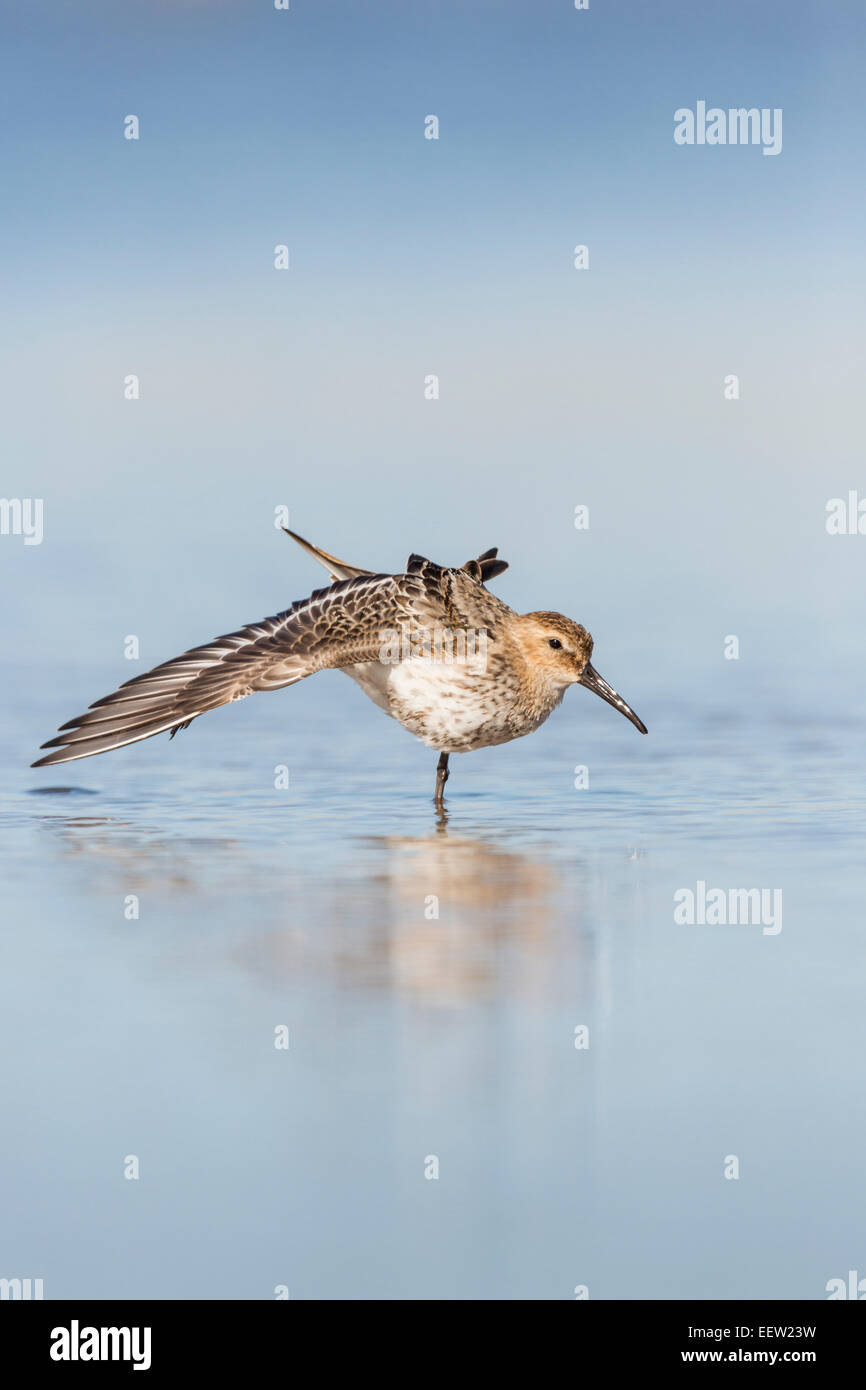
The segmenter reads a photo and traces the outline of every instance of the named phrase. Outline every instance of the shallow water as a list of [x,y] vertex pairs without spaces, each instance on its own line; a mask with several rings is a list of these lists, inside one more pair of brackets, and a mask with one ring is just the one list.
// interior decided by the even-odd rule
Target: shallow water
[[[2,973],[3,1275],[44,1278],[45,1297],[271,1298],[285,1284],[294,1298],[569,1298],[584,1284],[593,1298],[824,1298],[826,1280],[863,1267],[863,790],[852,751],[857,725],[712,698],[690,705],[626,690],[652,731],[647,740],[586,692],[574,692],[539,734],[508,747],[453,760],[446,820],[431,805],[435,759],[336,675],[219,712],[180,735],[75,764],[28,772],[24,758],[101,685],[92,674],[39,694],[23,671],[3,734],[7,789],[1,850],[5,900]],[[782,928],[676,924],[673,894],[701,880],[713,887],[782,889]],[[588,765],[590,788],[574,789],[575,765]],[[289,767],[289,789],[274,789],[274,768]],[[127,1155],[139,1158],[139,1179],[123,1178]],[[289,1027],[289,1050],[274,1047],[278,1026]],[[588,1048],[574,1047],[578,1027],[588,1028]],[[740,1178],[724,1177],[735,1155]]]

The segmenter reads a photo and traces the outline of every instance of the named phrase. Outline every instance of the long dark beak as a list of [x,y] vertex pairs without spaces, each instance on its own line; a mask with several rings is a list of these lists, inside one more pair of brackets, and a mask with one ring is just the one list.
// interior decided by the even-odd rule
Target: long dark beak
[[647,728],[636,714],[622,698],[594,668],[591,664],[587,663],[580,678],[579,683],[597,695],[622,713],[625,717],[631,721],[642,734],[647,734]]

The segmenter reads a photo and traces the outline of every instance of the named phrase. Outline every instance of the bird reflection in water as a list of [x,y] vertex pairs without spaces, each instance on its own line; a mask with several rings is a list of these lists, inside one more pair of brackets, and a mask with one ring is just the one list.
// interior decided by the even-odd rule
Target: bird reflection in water
[[360,848],[362,867],[333,880],[317,912],[287,903],[281,925],[249,943],[247,954],[257,970],[278,977],[325,956],[329,973],[347,988],[383,989],[445,1007],[504,991],[526,998],[548,998],[557,987],[563,956],[551,946],[565,929],[563,917],[567,913],[570,954],[580,957],[587,947],[580,925],[580,906],[572,899],[567,903],[558,870],[543,858],[448,831],[442,821],[431,835],[368,837]]
[[[225,954],[266,986],[284,989],[320,978],[349,989],[384,990],[440,1007],[457,1007],[476,999],[503,993],[532,1003],[565,996],[577,1002],[591,990],[591,948],[583,864],[569,863],[567,878],[544,854],[491,842],[491,832],[452,832],[443,814],[429,835],[358,836],[335,844],[335,859],[326,872],[293,852],[291,842],[263,844],[221,836],[175,837],[132,821],[67,816],[44,818],[43,825],[62,837],[66,856],[85,862],[90,891],[148,894],[159,904],[156,920],[173,923],[173,959],[195,956],[200,968],[226,968]],[[203,958],[202,933],[208,936],[207,954]],[[193,894],[198,906],[188,919]]]

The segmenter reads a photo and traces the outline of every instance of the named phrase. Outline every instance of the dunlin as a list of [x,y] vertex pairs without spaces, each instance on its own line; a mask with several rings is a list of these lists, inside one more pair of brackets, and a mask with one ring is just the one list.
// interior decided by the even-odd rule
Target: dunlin
[[283,612],[191,650],[127,682],[60,728],[60,735],[42,746],[54,750],[32,765],[38,767],[71,761],[111,750],[167,731],[172,736],[201,714],[254,693],[291,685],[322,669],[341,669],[382,709],[439,754],[434,800],[441,807],[450,755],[500,744],[533,732],[546,720],[571,685],[581,684],[620,711],[644,734],[648,731],[636,714],[591,665],[593,639],[583,626],[555,612],[517,613],[493,595],[485,585],[508,567],[493,548],[459,568],[443,568],[414,553],[401,574],[379,574],[345,563],[287,530],[293,539],[324,566],[335,582]]

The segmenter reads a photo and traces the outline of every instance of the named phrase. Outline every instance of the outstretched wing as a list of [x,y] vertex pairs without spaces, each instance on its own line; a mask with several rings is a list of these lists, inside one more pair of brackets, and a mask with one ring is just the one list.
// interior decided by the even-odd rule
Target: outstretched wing
[[37,767],[84,758],[183,727],[203,713],[253,693],[288,686],[321,669],[377,659],[382,645],[382,632],[410,618],[420,607],[430,607],[431,596],[418,577],[370,575],[346,580],[316,592],[277,615],[213,640],[126,682],[118,690],[94,703],[85,713],[61,726],[60,734],[42,747],[55,750],[32,765]]
[[[334,580],[371,575],[371,571],[366,570],[343,561],[311,543],[285,526],[280,528],[303,549],[325,567]],[[507,562],[498,559],[498,548],[494,547],[479,555],[476,560],[467,561],[462,569],[480,582],[485,583],[503,573],[509,567]]]

